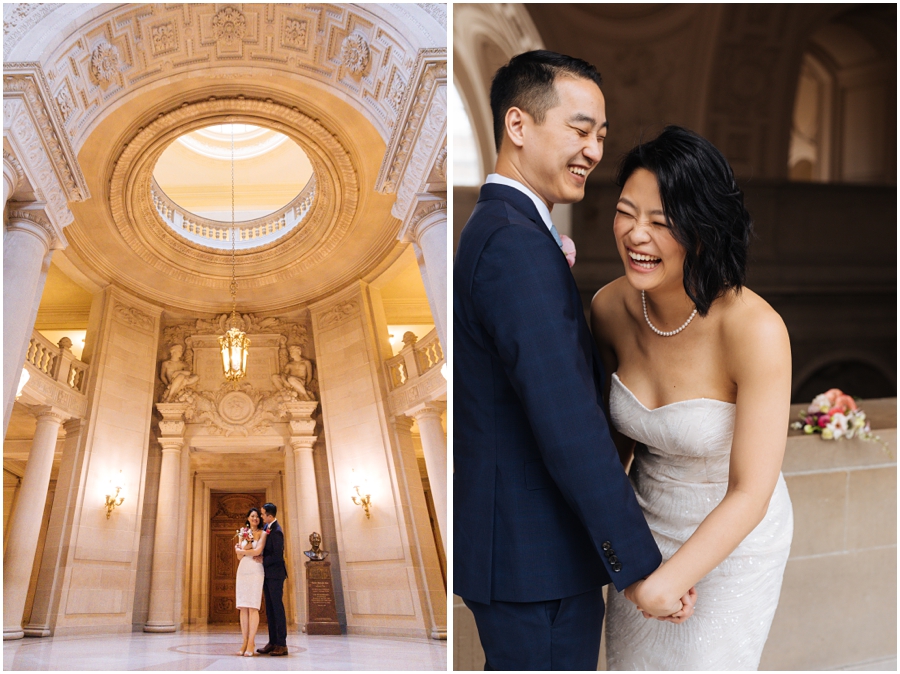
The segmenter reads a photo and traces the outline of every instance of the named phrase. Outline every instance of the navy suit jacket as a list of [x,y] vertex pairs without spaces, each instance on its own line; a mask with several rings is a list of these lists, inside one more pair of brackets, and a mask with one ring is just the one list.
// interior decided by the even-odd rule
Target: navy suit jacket
[[619,591],[656,570],[662,560],[612,442],[601,402],[604,377],[600,357],[585,320],[579,292],[567,262],[531,200],[522,192],[504,185],[486,184],[460,239],[454,265],[454,394],[454,593],[479,603],[544,601],[579,594],[612,582]]
[[277,520],[275,520],[269,529],[268,535],[263,550],[263,564],[265,577],[272,579],[286,579],[287,576],[284,558],[284,533]]

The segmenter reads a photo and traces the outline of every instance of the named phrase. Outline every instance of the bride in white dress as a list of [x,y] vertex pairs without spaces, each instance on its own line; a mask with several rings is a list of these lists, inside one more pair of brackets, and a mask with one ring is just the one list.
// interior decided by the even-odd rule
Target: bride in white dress
[[[658,138],[631,150],[620,167],[618,184],[622,187],[614,227],[617,248],[625,266],[625,276],[602,288],[592,300],[592,329],[606,367],[611,421],[624,465],[631,463],[630,478],[664,561],[654,573],[618,594],[610,590],[607,613],[607,663],[609,670],[756,670],[775,611],[792,535],[792,508],[781,470],[788,424],[791,375],[790,344],[782,319],[762,298],[743,286],[751,222],[727,161],[708,141],[679,127],[667,127]],[[681,603],[686,592],[697,601]]]
[[240,560],[236,575],[236,606],[240,612],[240,621],[243,641],[239,655],[253,657],[255,650],[255,638],[258,627],[264,580],[264,572],[263,565],[254,559],[265,544],[266,534],[260,526],[262,521],[259,508],[253,507],[248,512],[246,524],[252,535],[253,541],[242,540],[235,548],[237,556]]

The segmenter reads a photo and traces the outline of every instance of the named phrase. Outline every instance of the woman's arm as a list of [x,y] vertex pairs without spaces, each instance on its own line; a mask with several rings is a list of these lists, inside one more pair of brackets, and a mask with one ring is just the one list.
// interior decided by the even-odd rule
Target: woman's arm
[[[608,419],[610,414],[609,403],[612,375],[618,369],[618,360],[612,343],[611,336],[606,328],[610,324],[617,324],[617,319],[611,316],[615,302],[621,303],[621,298],[613,282],[598,291],[592,300],[590,317],[591,331],[600,353],[605,375],[603,397],[603,407]],[[611,423],[609,428],[612,439],[616,447],[623,466],[627,472],[632,459],[635,442],[617,431]]]
[[268,531],[263,531],[259,539],[259,543],[255,549],[250,550],[250,552],[254,553],[250,556],[256,557],[262,555],[265,545],[268,534]]
[[764,518],[780,473],[786,442],[786,430],[790,417],[791,358],[788,334],[781,318],[769,306],[746,312],[728,328],[725,338],[730,374],[737,385],[736,416],[726,495],[673,557],[644,581],[632,587],[628,597],[643,610],[655,616],[667,615],[678,609],[679,597],[725,559]]
[[262,551],[265,543],[265,539],[267,535],[267,532],[263,532],[259,538],[260,543],[255,550],[252,547],[244,548],[236,550],[238,557],[249,556],[254,557],[262,554]]

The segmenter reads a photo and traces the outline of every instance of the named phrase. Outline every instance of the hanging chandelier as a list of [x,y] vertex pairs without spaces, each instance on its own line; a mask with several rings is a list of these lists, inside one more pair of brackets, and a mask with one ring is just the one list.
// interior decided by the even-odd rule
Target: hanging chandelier
[[231,227],[230,232],[232,247],[232,257],[231,261],[232,271],[230,290],[232,301],[232,308],[231,315],[226,325],[228,329],[224,335],[218,338],[223,364],[225,378],[236,386],[238,381],[245,377],[249,351],[250,341],[242,330],[243,322],[236,313],[236,293],[237,289],[235,267],[235,189],[234,166],[234,125],[231,123]]

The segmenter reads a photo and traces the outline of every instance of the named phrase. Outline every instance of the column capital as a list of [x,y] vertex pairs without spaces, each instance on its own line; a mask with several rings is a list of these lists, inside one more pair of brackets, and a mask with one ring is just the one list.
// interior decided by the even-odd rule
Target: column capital
[[296,455],[297,454],[307,452],[312,453],[318,436],[314,435],[309,436],[292,436],[290,439],[290,443]]
[[52,422],[60,425],[70,419],[70,415],[63,410],[54,406],[45,405],[31,407],[31,411],[38,423],[45,422]]
[[437,400],[424,403],[420,406],[412,410],[411,413],[416,420],[435,418],[439,420],[443,412],[447,407],[446,402]]
[[158,439],[160,445],[163,453],[173,452],[180,453],[184,445],[185,441],[182,437],[163,437]]
[[412,242],[422,247],[421,240],[425,233],[434,226],[443,224],[446,231],[448,200],[429,193],[421,193],[416,195],[417,200],[415,207],[409,220],[402,227],[397,239],[406,242]]
[[164,440],[179,440],[183,445],[183,437],[185,429],[185,423],[184,414],[188,407],[188,403],[156,403],[156,407],[163,419],[159,421],[159,425],[161,436],[159,439],[160,444],[165,448]]
[[46,215],[41,202],[24,203],[20,202],[10,202],[6,232],[22,232],[30,234],[39,239],[45,248],[45,254],[51,250],[64,248],[67,243],[61,232],[57,231]]

